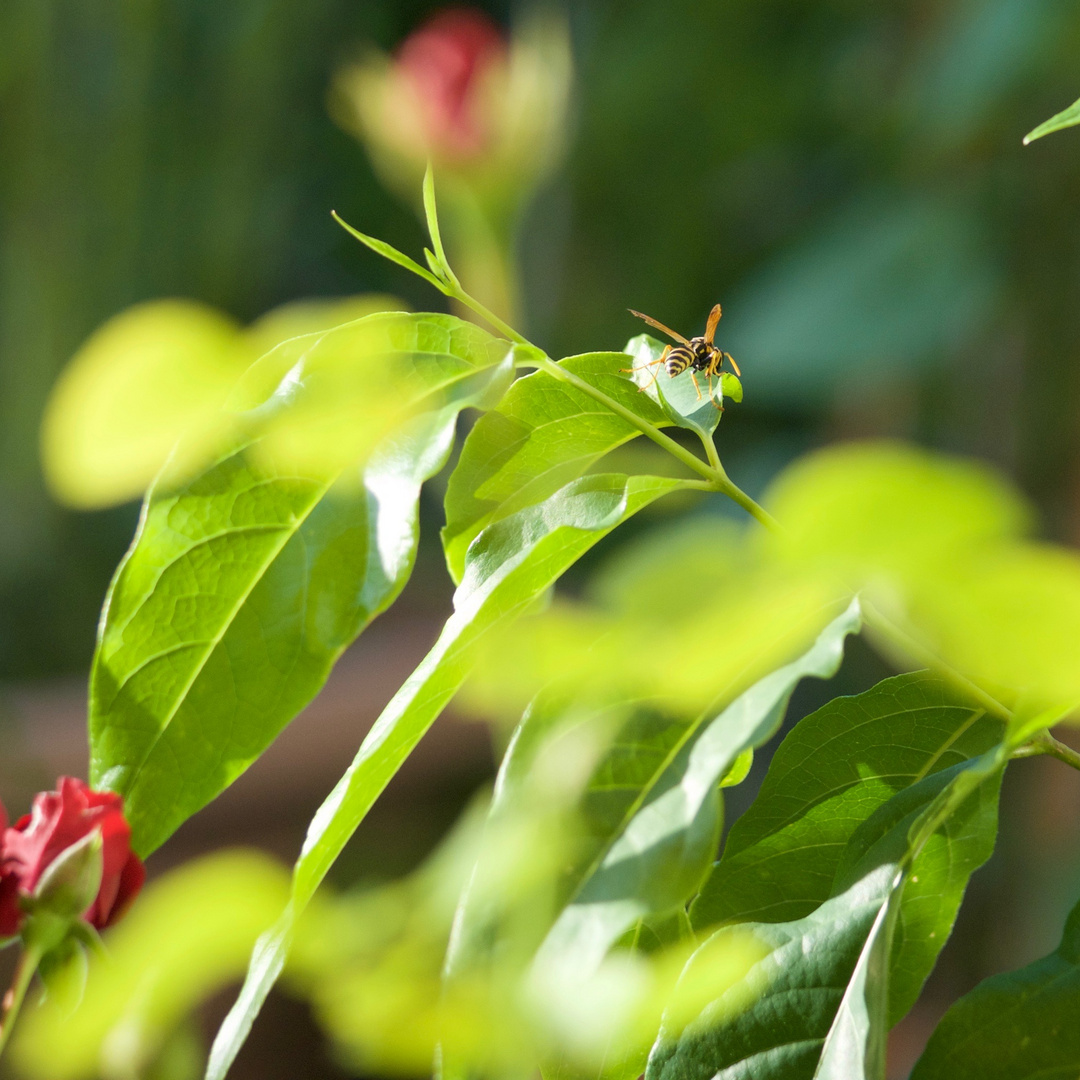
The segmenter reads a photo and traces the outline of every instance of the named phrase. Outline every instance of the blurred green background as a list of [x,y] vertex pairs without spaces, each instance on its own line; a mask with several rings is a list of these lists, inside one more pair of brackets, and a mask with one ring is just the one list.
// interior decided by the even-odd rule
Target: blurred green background
[[[718,298],[726,310],[718,338],[743,366],[746,402],[727,411],[718,440],[730,474],[752,493],[800,450],[829,439],[886,434],[994,461],[1039,504],[1048,537],[1080,542],[1080,135],[1066,131],[1023,149],[1021,136],[1080,93],[1080,8],[1062,0],[577,0],[569,8],[576,72],[572,131],[565,164],[532,205],[519,237],[528,333],[554,355],[619,346],[640,329],[625,308],[638,308],[690,334]],[[423,245],[418,220],[377,182],[362,147],[329,120],[325,100],[333,72],[370,42],[388,51],[441,5],[401,0],[1,0],[0,5],[0,679],[9,686],[84,673],[107,581],[130,538],[138,508],[77,515],[52,503],[39,476],[37,430],[46,395],[60,368],[96,325],[137,300],[178,295],[214,303],[244,321],[293,298],[386,290],[419,307],[440,309],[442,297],[350,240],[331,220],[329,210],[412,253]],[[1017,777],[1004,835],[945,965],[943,993],[958,993],[989,970],[1028,959],[1053,943],[1078,882],[1076,791]],[[411,604],[438,611],[446,599],[431,526]],[[1035,927],[1004,948],[990,930],[1007,902]],[[412,809],[423,844],[439,813]],[[493,3],[477,5],[508,25],[516,8]],[[456,807],[476,778],[469,772],[451,802]],[[428,526],[438,524],[438,500],[427,498]]]

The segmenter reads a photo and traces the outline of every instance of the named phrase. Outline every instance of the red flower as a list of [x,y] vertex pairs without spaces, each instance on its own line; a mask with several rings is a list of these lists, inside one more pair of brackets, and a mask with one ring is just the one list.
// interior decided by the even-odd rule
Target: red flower
[[427,136],[433,146],[452,156],[467,157],[483,150],[491,135],[481,90],[484,77],[492,68],[505,62],[507,47],[499,28],[483,13],[474,9],[454,8],[438,13],[405,41],[398,52],[398,69],[408,82],[423,110]]
[[18,927],[22,914],[17,902],[19,895],[30,896],[44,872],[60,854],[92,832],[99,831],[102,839],[102,878],[97,897],[82,917],[97,929],[108,927],[121,916],[139,892],[145,876],[143,864],[130,849],[131,830],[122,814],[122,797],[108,792],[95,792],[79,779],[60,777],[59,791],[39,793],[34,800],[31,814],[23,816],[13,827],[4,829],[0,853],[0,936],[10,936]]

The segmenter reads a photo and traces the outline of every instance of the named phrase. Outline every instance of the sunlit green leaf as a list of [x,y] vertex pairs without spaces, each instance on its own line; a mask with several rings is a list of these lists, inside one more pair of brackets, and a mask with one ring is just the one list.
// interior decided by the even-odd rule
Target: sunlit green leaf
[[[931,798],[931,788],[950,779],[952,769],[996,746],[1004,727],[931,675],[915,674],[895,677],[856,697],[836,699],[799,723],[778,749],[755,804],[732,826],[722,857],[690,911],[697,930],[722,922],[780,922],[804,918],[830,897],[854,860],[864,857],[865,850]],[[987,782],[971,805],[923,847],[903,892],[891,965],[890,1014],[893,1023],[911,1006],[949,933],[970,874],[992,853],[996,829],[996,786]]]
[[223,1078],[285,961],[295,920],[366,813],[401,764],[462,683],[469,669],[471,648],[480,636],[525,611],[569,566],[613,528],[656,499],[683,486],[681,481],[611,474],[591,476],[573,482],[539,506],[528,508],[491,525],[470,549],[464,575],[455,597],[454,611],[436,644],[388,705],[360,747],[357,757],[313,819],[294,873],[293,898],[277,925],[258,942],[240,997],[224,1023],[215,1042],[208,1073],[210,1080]]
[[1080,124],[1080,99],[1070,106],[1052,117],[1027,134],[1023,140],[1025,145],[1046,135],[1062,129]]
[[[391,603],[411,573],[417,539],[417,501],[421,483],[440,469],[452,445],[456,411],[469,400],[465,397],[439,411],[414,418],[347,482],[306,476],[242,449],[226,456],[181,490],[150,493],[135,542],[111,586],[91,677],[91,774],[94,784],[122,792],[137,849],[145,854],[157,847],[179,824],[234,780],[318,691],[338,656],[371,619]],[[505,383],[509,367],[503,364],[482,372],[489,385]]]
[[43,420],[42,443],[43,465],[51,486],[61,499],[78,507],[98,507],[124,501],[140,495],[167,460],[181,436],[186,436],[182,456],[172,460],[171,469],[179,476],[228,440],[234,424],[220,409],[232,384],[257,354],[251,352],[236,325],[220,313],[189,301],[157,301],[131,308],[103,325],[82,347],[57,381]]
[[1075,1021],[1080,1012],[1080,904],[1070,913],[1059,948],[1044,958],[1018,970],[991,976],[951,1007],[934,1032],[912,1074],[912,1080],[1065,1080],[1080,1073],[1080,1026]]
[[[540,370],[515,382],[499,405],[479,419],[464,442],[458,464],[450,477],[445,498],[446,524],[441,534],[451,574],[460,581],[468,545],[486,525],[526,506],[540,502],[566,483],[583,474],[602,456],[641,432],[586,394]],[[563,359],[560,364],[657,427],[670,423],[652,401],[639,393],[620,370],[631,365],[625,353],[592,353]]]
[[256,853],[230,852],[205,858],[173,871],[147,887],[129,916],[106,936],[107,955],[91,958],[87,987],[80,1006],[72,1014],[48,999],[23,1018],[14,1049],[21,1075],[44,1080],[88,1080],[100,1076],[140,1075],[189,1011],[241,974],[255,938],[276,917],[287,893],[288,879],[284,867]]

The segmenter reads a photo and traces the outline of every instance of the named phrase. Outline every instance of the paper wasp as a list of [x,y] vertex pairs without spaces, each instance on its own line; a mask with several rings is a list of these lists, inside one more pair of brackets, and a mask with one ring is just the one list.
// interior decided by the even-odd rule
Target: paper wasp
[[665,367],[669,377],[674,378],[690,368],[692,380],[699,399],[702,395],[696,376],[697,371],[706,375],[710,401],[718,410],[723,408],[716,400],[711,380],[714,376],[719,377],[722,364],[726,359],[737,375],[741,375],[740,369],[730,354],[723,351],[713,343],[716,328],[723,311],[719,303],[712,308],[708,318],[704,335],[688,339],[647,315],[629,308],[629,312],[664,333],[679,344],[667,345],[659,358],[637,368],[623,370],[634,371],[656,366],[652,380],[640,389],[645,390],[655,381],[659,373],[659,366]]

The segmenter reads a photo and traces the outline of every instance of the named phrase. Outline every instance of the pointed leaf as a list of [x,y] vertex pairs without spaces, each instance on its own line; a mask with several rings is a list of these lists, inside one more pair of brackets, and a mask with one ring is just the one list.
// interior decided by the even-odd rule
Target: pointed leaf
[[462,583],[455,594],[454,611],[431,651],[390,702],[362,744],[355,760],[314,817],[294,872],[292,900],[277,924],[257,944],[245,985],[216,1038],[207,1074],[209,1080],[222,1080],[283,965],[290,944],[294,922],[379,794],[459,687],[468,673],[471,648],[480,637],[526,610],[579,557],[616,526],[664,494],[683,489],[685,481],[608,474],[587,477],[571,483],[541,505],[525,509],[489,527],[470,549]]
[[1070,106],[1052,117],[1027,134],[1022,142],[1026,145],[1046,135],[1062,129],[1080,124],[1080,99]]

